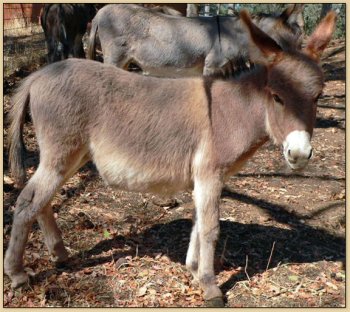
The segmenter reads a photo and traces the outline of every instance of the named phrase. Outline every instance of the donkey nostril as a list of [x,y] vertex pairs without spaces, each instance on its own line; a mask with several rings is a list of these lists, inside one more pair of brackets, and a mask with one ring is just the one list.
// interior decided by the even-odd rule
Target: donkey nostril
[[290,149],[288,149],[288,161],[292,164],[296,164],[298,159],[298,157],[294,155],[292,157],[292,153]]
[[312,150],[311,148],[310,153],[308,157],[309,160],[312,156],[313,154],[313,148]]

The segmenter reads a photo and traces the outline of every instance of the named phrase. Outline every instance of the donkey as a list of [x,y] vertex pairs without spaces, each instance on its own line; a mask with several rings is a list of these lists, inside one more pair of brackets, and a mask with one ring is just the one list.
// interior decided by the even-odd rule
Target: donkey
[[92,4],[45,4],[40,17],[41,24],[44,31],[48,51],[47,58],[48,63],[50,63],[65,59],[71,56],[81,58],[85,58],[85,53],[83,49],[83,45],[82,38],[87,29],[88,24],[95,15],[97,11],[97,7]]
[[248,13],[243,10],[241,17],[247,28],[251,38],[251,44],[261,52],[255,56],[261,65],[237,78],[228,80],[199,77],[177,79],[146,77],[119,69],[112,65],[81,59],[70,59],[48,65],[25,79],[14,99],[10,132],[10,167],[16,182],[23,185],[25,180],[23,131],[24,117],[29,105],[40,151],[40,161],[39,166],[18,197],[15,210],[11,236],[4,263],[5,271],[11,279],[14,288],[28,281],[23,265],[24,250],[32,223],[37,219],[43,232],[49,252],[58,263],[67,260],[68,256],[49,204],[55,193],[67,179],[89,160],[93,160],[102,178],[110,185],[126,190],[170,194],[185,189],[194,188],[195,218],[185,263],[204,291],[204,298],[219,305],[223,304],[221,291],[215,282],[214,267],[214,250],[219,231],[219,200],[224,179],[237,172],[256,150],[270,138],[277,144],[282,144],[284,156],[291,169],[302,169],[311,157],[312,149],[310,142],[315,121],[317,100],[322,91],[324,82],[321,68],[318,64],[321,54],[330,40],[334,29],[336,15],[332,11],[324,18],[310,37],[303,51],[285,51],[270,37],[253,24]]
[[[143,7],[147,8],[155,12],[159,12],[167,15],[178,16],[183,16],[185,15],[178,10],[175,8],[178,6],[182,7],[182,4],[171,4],[170,3],[171,7],[168,5],[159,5],[149,4],[145,3],[144,5],[143,3]],[[185,6],[187,5],[185,4],[184,4]]]
[[[249,36],[238,16],[232,17],[199,17],[189,18],[178,16],[170,16],[133,4],[115,4],[106,6],[98,12],[93,20],[89,40],[87,58],[96,59],[95,49],[97,32],[102,49],[104,62],[113,64],[126,70],[130,64],[136,65],[142,70],[143,74],[162,77],[176,77],[204,75],[229,76],[237,72],[247,69],[246,63],[249,59],[248,50]],[[262,14],[254,17],[254,21],[259,27],[270,35],[283,49],[300,48],[303,37],[303,28],[304,24],[302,16],[303,4],[292,4],[281,14]]]

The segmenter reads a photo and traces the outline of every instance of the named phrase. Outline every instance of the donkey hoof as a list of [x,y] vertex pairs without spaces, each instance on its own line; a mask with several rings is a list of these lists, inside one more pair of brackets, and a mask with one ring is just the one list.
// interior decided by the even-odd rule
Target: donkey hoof
[[57,266],[58,264],[58,266],[67,262],[69,257],[69,254],[67,253],[65,253],[58,256],[52,255],[51,256],[51,261]]
[[223,297],[217,297],[210,299],[205,301],[205,302],[204,306],[207,307],[216,307],[220,308],[221,307],[225,307],[225,306],[224,302]]
[[11,278],[12,283],[11,284],[11,288],[15,289],[20,287],[28,283],[29,281],[29,277],[27,273],[23,272],[19,273],[15,274],[17,275],[12,275]]
[[56,244],[51,252],[51,260],[55,263],[62,263],[67,261],[69,257],[69,253],[65,247],[62,240]]

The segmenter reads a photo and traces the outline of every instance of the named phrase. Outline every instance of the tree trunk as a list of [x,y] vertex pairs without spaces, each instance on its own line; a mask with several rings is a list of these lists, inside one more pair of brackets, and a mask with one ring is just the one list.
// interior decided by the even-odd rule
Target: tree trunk
[[220,8],[221,4],[217,4],[217,8],[216,15],[219,16],[220,14]]
[[196,4],[187,4],[186,16],[189,17],[195,17],[199,15],[198,5]]
[[236,5],[234,4],[228,4],[228,10],[227,14],[231,16],[233,16],[236,12]]
[[210,4],[205,4],[204,9],[204,16],[210,16]]
[[320,20],[324,17],[325,17],[328,12],[332,9],[332,4],[330,3],[325,3],[321,5],[323,6],[322,7],[320,15]]

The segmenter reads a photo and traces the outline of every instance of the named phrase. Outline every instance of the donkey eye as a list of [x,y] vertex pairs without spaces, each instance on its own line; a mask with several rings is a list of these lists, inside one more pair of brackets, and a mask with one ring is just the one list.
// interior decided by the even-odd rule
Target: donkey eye
[[274,101],[282,105],[284,105],[283,100],[282,102],[281,98],[276,94],[271,95],[273,96]]

